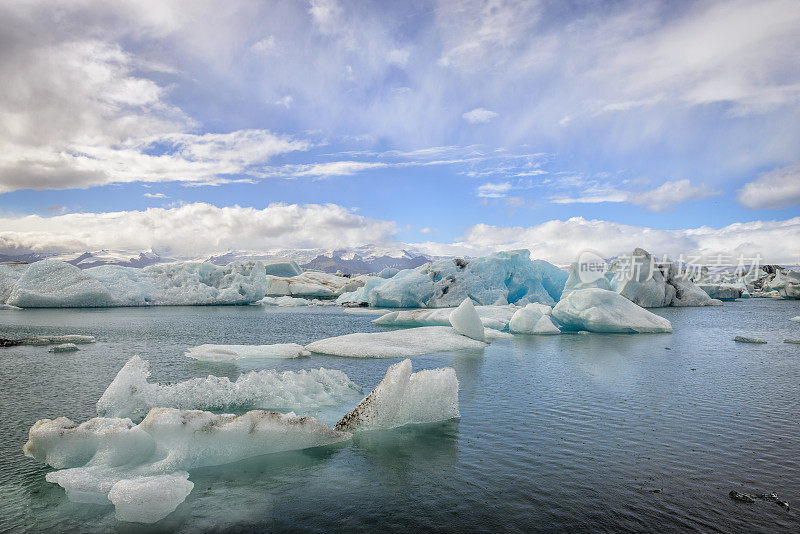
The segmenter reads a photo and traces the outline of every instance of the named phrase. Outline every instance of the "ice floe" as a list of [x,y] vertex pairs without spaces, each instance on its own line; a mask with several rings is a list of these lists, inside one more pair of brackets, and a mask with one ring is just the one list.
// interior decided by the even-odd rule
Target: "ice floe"
[[267,287],[264,296],[273,297],[288,296],[307,299],[316,298],[327,298],[332,299],[341,295],[355,290],[364,284],[363,280],[358,278],[316,271],[306,271],[299,275],[291,277],[283,277],[267,276]]
[[559,299],[568,276],[566,272],[547,262],[540,260],[531,261],[528,249],[498,253],[475,259],[448,259],[435,261],[414,269],[402,270],[389,279],[373,278],[367,280],[363,288],[343,295],[337,300],[341,303],[367,303],[371,306],[395,308],[435,308],[456,306],[467,297],[481,305],[502,305],[513,303],[522,305],[531,302],[553,304]]
[[314,299],[310,299],[287,296],[283,296],[279,297],[266,297],[252,304],[265,306],[288,307],[319,306],[335,306],[336,302],[332,300]]
[[85,272],[70,264],[54,260],[42,260],[30,265],[11,290],[7,303],[22,308],[57,307],[102,307],[114,305],[114,298],[107,288],[99,281]]
[[444,326],[429,326],[384,332],[366,333],[356,333],[323,339],[306,345],[306,349],[314,353],[361,358],[402,358],[446,351],[468,349],[481,349],[486,347],[486,343],[462,335],[453,328]]
[[109,418],[94,418],[79,425],[64,417],[53,420],[45,419],[37,421],[29,431],[29,439],[23,448],[25,455],[60,469],[46,475],[46,481],[62,485],[70,499],[79,502],[111,503],[115,505],[117,517],[123,520],[150,523],[158,521],[173,511],[191,491],[184,472],[194,468],[219,465],[266,454],[322,446],[350,439],[351,433],[334,430],[315,418],[257,410],[238,415],[169,408],[153,408],[139,425],[134,425],[129,419]]
[[251,359],[293,359],[311,354],[301,345],[293,343],[285,343],[283,344],[259,345],[224,345],[206,344],[189,348],[185,354],[189,358],[203,361],[216,362],[224,362]]
[[795,322],[800,322],[800,316],[796,316],[791,318],[788,320]]
[[458,392],[459,386],[455,371],[451,368],[424,370],[413,373],[411,361],[406,359],[389,367],[385,376],[366,398],[336,424],[335,429],[343,431],[361,431],[393,428],[409,424],[438,422],[459,417],[458,402]]
[[137,420],[146,415],[151,408],[162,406],[187,409],[227,410],[240,409],[266,409],[278,411],[301,411],[305,413],[313,413],[330,406],[338,406],[356,399],[362,392],[361,388],[347,377],[343,371],[321,368],[317,369],[279,372],[274,370],[253,371],[242,374],[233,382],[229,378],[210,375],[205,378],[195,378],[172,384],[160,384],[147,382],[150,375],[149,362],[135,355],[123,367],[97,402],[97,413],[109,417],[125,417]]
[[559,302],[553,309],[552,316],[564,329],[573,330],[584,330],[592,332],[623,333],[643,333],[672,332],[672,327],[669,321],[639,306],[616,292],[597,288],[591,288],[573,291]]

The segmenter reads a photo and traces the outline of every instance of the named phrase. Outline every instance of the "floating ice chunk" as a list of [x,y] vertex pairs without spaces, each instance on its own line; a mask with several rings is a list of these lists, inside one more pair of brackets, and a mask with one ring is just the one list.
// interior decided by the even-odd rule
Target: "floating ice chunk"
[[593,332],[642,333],[668,332],[672,331],[671,323],[666,319],[648,311],[615,292],[596,288],[573,291],[562,300],[553,308],[552,317],[565,328],[571,330],[587,330]]
[[108,499],[114,504],[116,518],[121,521],[150,524],[161,520],[177,508],[186,498],[194,487],[193,483],[187,480],[189,475],[186,471],[153,476],[145,476],[121,480],[112,486],[108,494]]
[[570,293],[575,290],[591,288],[598,288],[612,290],[608,280],[605,276],[587,277],[585,278],[592,278],[592,280],[583,281],[581,275],[578,262],[570,265],[569,275],[562,293],[561,298],[563,298]]
[[800,344],[800,339],[796,339],[788,338],[786,339],[784,339],[784,343],[793,344]]
[[765,344],[768,342],[767,341],[757,338],[741,336],[736,336],[734,339],[735,342],[746,343],[761,344]]
[[745,289],[741,286],[728,283],[701,283],[697,286],[704,291],[710,298],[721,300],[734,300],[743,296]]
[[287,261],[269,261],[265,262],[265,272],[267,275],[279,277],[294,277],[302,274],[303,272],[296,262],[291,260]]
[[485,342],[489,343],[498,340],[508,339],[512,339],[515,337],[508,332],[505,332],[491,328],[485,328],[484,333]]
[[325,407],[340,405],[358,398],[362,389],[339,370],[318,369],[280,372],[272,370],[254,371],[242,374],[233,382],[226,377],[209,376],[166,385],[148,382],[149,373],[149,363],[135,355],[124,366],[97,402],[97,412],[102,415],[140,419],[152,408],[166,406],[185,409],[213,409],[224,410],[233,408],[244,409],[256,408],[282,411],[301,410],[305,413],[315,412]]
[[74,352],[79,350],[76,344],[72,343],[63,343],[65,344],[60,344],[53,347],[49,349],[49,352],[58,353]]
[[796,316],[791,318],[788,320],[795,322],[800,322],[800,316]]
[[29,439],[23,448],[25,455],[64,470],[47,473],[46,480],[63,486],[70,499],[79,502],[114,502],[119,519],[143,522],[157,521],[183,501],[191,488],[187,483],[184,471],[201,467],[219,465],[266,454],[322,446],[351,439],[351,433],[335,430],[314,418],[256,410],[240,415],[223,414],[219,415],[203,411],[153,408],[139,425],[133,425],[129,419],[95,418],[78,426],[67,418],[36,421],[29,433]]
[[519,334],[533,334],[536,327],[542,317],[552,313],[552,307],[536,303],[531,303],[520,309],[515,312],[509,323],[509,332]]
[[340,297],[339,302],[367,303],[371,306],[381,307],[436,308],[456,306],[467,297],[482,305],[503,305],[511,303],[524,304],[531,302],[541,302],[552,305],[560,296],[568,275],[553,265],[540,260],[531,261],[527,249],[499,253],[481,258],[469,259],[439,260],[414,269],[403,270],[386,280],[378,278],[368,280],[362,289]]
[[445,351],[467,349],[485,349],[486,343],[463,336],[451,327],[432,326],[374,333],[356,333],[319,340],[307,345],[306,349],[314,353],[363,358],[395,358],[415,356]]
[[457,308],[450,313],[449,322],[457,332],[470,338],[480,341],[485,341],[484,334],[484,327],[472,302],[469,298],[466,298]]
[[459,386],[454,369],[448,368],[424,370],[413,373],[411,361],[406,359],[389,367],[384,378],[361,403],[336,424],[335,429],[343,431],[361,431],[393,428],[409,424],[434,422],[452,419],[460,416],[458,409],[458,390]]
[[542,315],[535,325],[532,333],[540,335],[552,335],[561,333],[559,328],[555,326],[551,319],[551,315]]
[[333,298],[348,292],[352,292],[364,285],[364,281],[357,278],[316,271],[306,271],[299,275],[290,277],[281,277],[267,276],[267,283],[266,296],[290,296],[298,298]]
[[15,306],[14,306],[7,304],[0,304],[0,310],[21,310],[22,308]]
[[0,338],[0,346],[11,346],[24,345],[41,346],[57,344],[84,344],[95,343],[96,339],[92,336],[86,335],[76,335],[47,336],[13,339]]
[[55,260],[42,260],[30,265],[14,286],[8,298],[8,304],[24,308],[59,307],[105,307],[114,305],[114,300],[108,289],[96,279],[73,265]]
[[[382,310],[383,315],[372,322],[382,326],[400,326],[404,327],[421,326],[450,326],[450,315],[455,308],[437,308],[435,309],[423,309],[394,311]],[[504,305],[500,306],[475,306],[476,311],[484,327],[497,330],[503,330],[507,328],[512,316],[519,307],[512,305]],[[371,310],[374,308],[354,308],[357,309]]]
[[[21,263],[7,263],[3,264],[0,264],[0,305],[6,302],[17,282],[27,269],[29,264]],[[18,307],[12,306],[9,308],[0,306],[0,309],[13,309]]]
[[259,345],[222,345],[206,344],[189,348],[185,354],[189,358],[203,361],[218,362],[234,361],[248,359],[289,359],[311,355],[302,345],[292,343]]
[[365,307],[359,307],[347,307],[343,308],[343,313],[350,315],[385,315],[389,310],[385,309]]
[[332,300],[312,299],[300,298],[288,296],[282,296],[278,297],[266,297],[252,304],[268,306],[287,307],[312,306],[335,306],[336,302]]

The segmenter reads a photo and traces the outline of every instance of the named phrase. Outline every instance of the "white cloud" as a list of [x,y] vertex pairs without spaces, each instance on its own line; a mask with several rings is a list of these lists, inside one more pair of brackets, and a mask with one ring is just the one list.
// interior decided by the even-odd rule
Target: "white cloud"
[[789,264],[800,264],[800,217],[781,221],[757,221],[733,224],[717,229],[706,226],[680,230],[665,230],[576,217],[565,220],[553,220],[529,227],[508,227],[480,224],[470,227],[461,239],[452,244],[430,243],[415,244],[420,249],[432,254],[480,255],[501,250],[530,249],[533,257],[564,264],[574,262],[582,251],[589,250],[598,251],[604,258],[631,252],[635,247],[642,247],[659,256],[667,254],[676,259],[681,254],[712,258],[720,253],[736,260],[740,254],[747,259],[759,256],[766,262]]
[[0,218],[0,253],[11,254],[26,252],[72,252],[110,248],[139,251],[151,248],[171,254],[189,256],[208,254],[234,249],[263,250],[278,248],[324,248],[351,247],[367,243],[389,244],[396,231],[395,223],[360,216],[345,208],[331,204],[322,205],[272,204],[262,209],[235,206],[219,208],[205,203],[194,203],[172,208],[151,208],[141,211],[128,211],[105,213],[77,213],[48,217],[34,215]]
[[583,203],[587,204],[604,203],[621,203],[625,202],[645,207],[649,210],[655,212],[672,210],[677,204],[689,201],[698,200],[711,196],[721,194],[721,192],[712,190],[703,185],[693,186],[688,179],[665,182],[655,189],[644,191],[627,191],[606,187],[591,186],[581,191],[579,195],[575,196],[564,195],[551,197],[550,202],[557,204],[564,204]]
[[666,182],[653,190],[635,193],[631,193],[627,200],[631,203],[643,206],[652,211],[666,211],[672,209],[675,205],[688,201],[699,200],[714,195],[721,194],[721,192],[712,190],[702,185],[693,187],[688,179]]
[[273,102],[274,105],[282,106],[288,109],[290,108],[292,104],[294,99],[291,95],[286,95],[278,99]]
[[434,231],[433,230],[433,229],[429,227],[424,227],[419,229],[419,232],[423,234],[428,234]]
[[387,167],[387,163],[375,162],[351,161],[336,161],[316,164],[302,165],[290,167],[290,174],[300,177],[303,176],[310,176],[324,178],[336,176],[349,176],[361,171]]
[[395,64],[399,66],[406,66],[408,62],[410,55],[410,51],[407,49],[394,49],[389,51],[387,55],[387,62],[391,64]]
[[168,196],[163,193],[145,193],[142,195],[146,198],[157,199],[164,199],[169,198]]
[[503,182],[497,183],[489,182],[478,186],[476,193],[477,196],[483,198],[500,198],[505,197],[512,187],[511,182]]
[[506,199],[506,205],[510,208],[519,208],[525,205],[525,202],[523,198],[519,197],[510,197]]
[[463,113],[462,116],[467,122],[474,124],[480,123],[484,123],[488,122],[499,115],[498,113],[482,108],[477,108],[467,112]]
[[251,47],[251,51],[257,53],[267,55],[273,55],[277,53],[278,46],[274,36],[270,35],[270,36],[260,40],[254,43]]
[[745,206],[756,209],[781,209],[800,204],[800,163],[760,174],[757,179],[744,185],[737,195],[738,201]]

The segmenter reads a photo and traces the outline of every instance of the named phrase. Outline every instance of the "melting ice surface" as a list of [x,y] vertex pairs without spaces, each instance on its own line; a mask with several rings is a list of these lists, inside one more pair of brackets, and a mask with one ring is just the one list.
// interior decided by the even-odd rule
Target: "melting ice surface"
[[382,332],[356,333],[319,340],[306,345],[306,349],[314,353],[357,358],[401,358],[454,350],[485,348],[486,343],[463,335],[452,327],[438,326],[431,326]]
[[282,343],[284,344],[260,345],[228,345],[206,344],[189,348],[186,353],[186,357],[202,361],[219,362],[253,359],[296,358],[309,355],[308,351],[301,345],[294,343]]
[[567,329],[594,332],[647,333],[672,332],[670,321],[651,312],[635,304],[616,292],[598,288],[591,288],[574,291],[565,296],[553,309],[552,316]]
[[361,395],[361,388],[347,377],[343,371],[321,368],[317,369],[279,372],[274,370],[252,371],[242,374],[233,382],[228,377],[209,376],[166,385],[148,382],[149,363],[135,355],[122,368],[97,403],[97,413],[105,416],[141,419],[153,408],[165,406],[186,409],[225,410],[236,408],[243,409],[265,409],[279,411],[290,411],[297,410],[307,414],[316,412],[325,407],[337,406],[352,402]]

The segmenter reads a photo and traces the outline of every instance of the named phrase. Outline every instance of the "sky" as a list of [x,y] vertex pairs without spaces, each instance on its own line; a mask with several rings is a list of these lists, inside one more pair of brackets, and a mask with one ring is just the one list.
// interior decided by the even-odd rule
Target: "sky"
[[698,253],[761,256],[772,262],[800,264],[800,2],[793,0],[735,1],[501,1],[489,0],[384,2],[331,0],[247,2],[93,1],[7,0],[0,5],[0,187],[0,254],[49,253],[103,249],[148,250],[189,256],[236,250],[352,247],[368,244],[417,250],[435,255],[477,255],[510,248],[530,248],[533,256],[565,263],[587,248],[609,257],[642,245],[658,254]]

